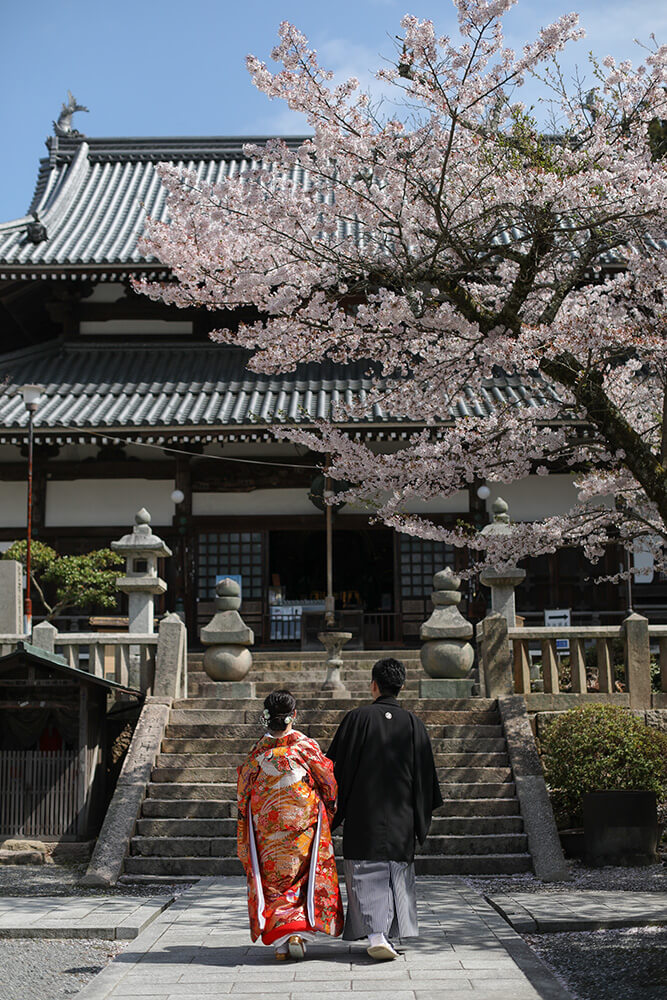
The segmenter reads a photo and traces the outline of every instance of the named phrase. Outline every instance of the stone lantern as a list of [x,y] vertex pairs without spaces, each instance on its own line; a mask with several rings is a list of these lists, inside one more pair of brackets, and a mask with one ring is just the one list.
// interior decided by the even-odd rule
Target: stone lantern
[[209,624],[200,630],[200,640],[206,648],[203,663],[204,669],[212,680],[226,682],[220,686],[220,692],[203,690],[203,695],[223,693],[230,697],[254,697],[254,685],[240,683],[247,674],[252,664],[252,655],[249,648],[254,642],[254,633],[244,622],[239,613],[241,602],[239,582],[225,577],[216,584],[215,613]]
[[119,541],[111,542],[111,548],[126,558],[126,574],[115,581],[118,589],[128,595],[129,611],[129,631],[144,634],[154,633],[154,595],[166,593],[167,585],[158,575],[158,559],[171,556],[172,552],[162,539],[153,533],[150,526],[151,518],[150,513],[143,507],[135,516],[135,524],[131,532],[123,536]]
[[[517,567],[509,567],[498,571],[490,569],[483,570],[480,574],[480,582],[491,589],[491,612],[499,614],[506,619],[508,628],[516,628],[515,588],[525,579],[526,571]],[[509,536],[512,532],[507,502],[499,497],[492,504],[493,522],[482,529],[481,534],[485,536]]]
[[467,698],[472,696],[473,680],[469,675],[474,661],[474,650],[469,640],[473,637],[473,627],[460,613],[458,606],[461,599],[460,579],[447,567],[433,576],[434,591],[430,597],[435,608],[428,620],[421,626],[420,637],[424,643],[419,654],[422,665],[429,678],[420,680],[420,697],[457,698]]

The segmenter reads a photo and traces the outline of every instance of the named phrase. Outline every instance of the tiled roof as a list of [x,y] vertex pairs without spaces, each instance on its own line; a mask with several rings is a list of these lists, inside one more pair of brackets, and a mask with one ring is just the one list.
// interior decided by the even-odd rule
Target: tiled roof
[[[200,179],[213,183],[247,170],[253,162],[244,157],[242,147],[246,142],[263,144],[267,137],[225,138],[129,138],[65,139],[54,137],[47,140],[50,157],[41,161],[36,190],[28,213],[37,213],[49,236],[42,242],[32,244],[27,235],[27,225],[33,221],[32,214],[0,225],[0,269],[9,276],[12,266],[21,270],[50,267],[138,266],[147,261],[137,250],[137,240],[142,231],[146,216],[165,220],[165,193],[156,171],[156,164],[167,162],[196,171]],[[299,145],[304,138],[287,138],[288,145]],[[304,183],[304,171],[298,167],[294,175]]]
[[[40,272],[67,268],[73,276],[80,271],[95,274],[97,270],[135,269],[150,264],[136,249],[146,216],[165,220],[165,193],[155,169],[159,162],[168,162],[194,170],[203,181],[216,182],[247,170],[251,163],[243,154],[244,143],[263,143],[267,137],[139,138],[89,138],[67,139],[52,137],[47,140],[49,156],[41,161],[35,194],[28,213],[37,213],[47,232],[47,239],[38,243],[29,242],[26,228],[33,219],[32,214],[0,225],[0,277],[28,276]],[[296,166],[291,178],[306,186],[308,182],[307,170]],[[667,248],[667,241],[647,238],[647,243],[653,247]],[[618,263],[618,255],[607,254],[600,263]],[[284,139],[291,146],[300,145],[302,136]],[[521,235],[509,229],[502,239],[508,241]]]
[[[304,424],[329,415],[331,403],[363,397],[371,389],[367,361],[345,367],[329,363],[300,366],[293,374],[263,375],[246,370],[247,354],[238,348],[180,342],[162,350],[147,344],[88,344],[56,342],[3,356],[2,373],[6,381],[0,386],[0,440],[15,440],[24,434],[28,417],[17,387],[27,382],[45,386],[45,398],[35,416],[35,429],[38,437],[71,435],[73,439],[86,432],[115,431],[137,439],[165,439],[171,436],[254,438],[264,436],[269,426],[284,423]],[[524,406],[537,406],[545,397],[531,393],[512,376],[491,380],[479,396],[464,391],[448,418],[489,413],[496,406],[512,402]],[[360,428],[388,428],[405,424],[375,405],[372,415],[359,423]],[[545,385],[546,398],[555,398]]]

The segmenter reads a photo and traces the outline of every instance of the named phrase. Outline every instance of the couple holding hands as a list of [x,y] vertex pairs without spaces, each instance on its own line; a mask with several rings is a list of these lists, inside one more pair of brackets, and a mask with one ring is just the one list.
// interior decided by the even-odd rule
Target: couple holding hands
[[[430,741],[423,722],[401,707],[396,699],[405,682],[405,668],[401,662],[387,657],[373,665],[371,683],[372,702],[346,714],[325,756],[316,742],[293,727],[297,720],[296,701],[287,690],[274,691],[266,698],[262,720],[267,729],[238,770],[238,852],[247,876],[251,938],[274,948],[276,960],[304,958],[307,942],[320,932],[352,941],[367,938],[367,951],[374,960],[390,960],[398,956],[391,939],[418,935],[414,865],[415,841],[425,841],[433,812],[442,802]],[[348,907],[344,918],[331,833],[341,824]]]

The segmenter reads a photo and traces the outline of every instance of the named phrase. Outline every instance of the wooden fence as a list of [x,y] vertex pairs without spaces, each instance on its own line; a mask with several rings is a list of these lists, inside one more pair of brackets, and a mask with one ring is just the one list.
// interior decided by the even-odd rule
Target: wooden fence
[[77,751],[3,751],[0,755],[0,835],[25,837],[38,836],[76,836],[80,831],[79,793],[81,782],[85,782],[85,775],[81,773],[81,762]]

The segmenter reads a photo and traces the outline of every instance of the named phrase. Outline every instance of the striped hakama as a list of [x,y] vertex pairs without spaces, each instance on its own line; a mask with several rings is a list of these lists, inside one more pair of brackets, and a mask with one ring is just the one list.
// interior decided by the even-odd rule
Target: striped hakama
[[344,870],[348,904],[343,936],[344,940],[356,940],[372,934],[383,934],[387,937],[405,938],[419,936],[416,906],[416,888],[414,863],[401,861],[350,860],[344,859]]

